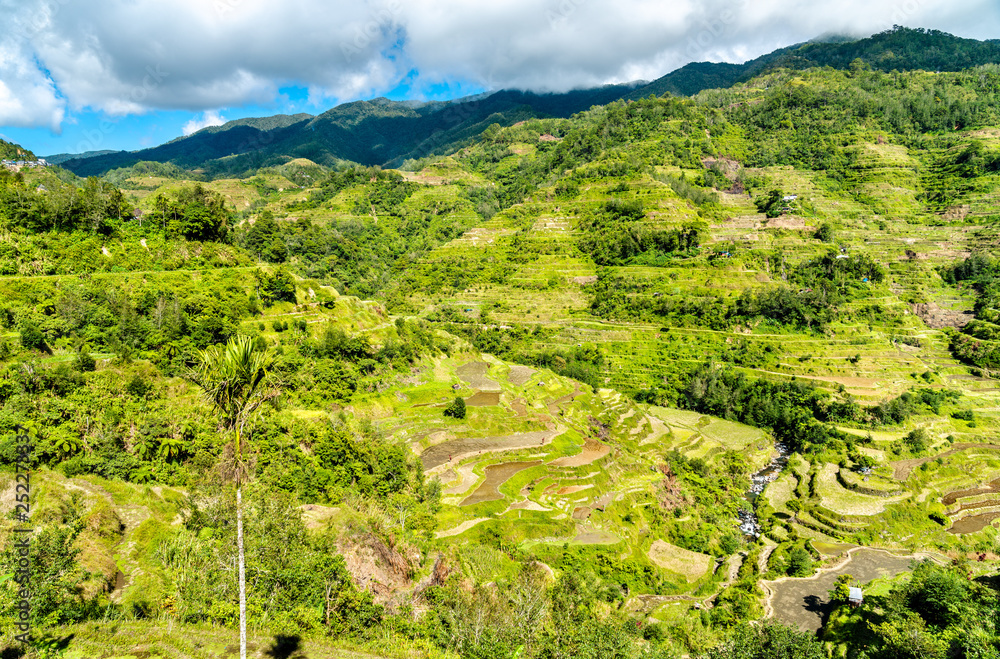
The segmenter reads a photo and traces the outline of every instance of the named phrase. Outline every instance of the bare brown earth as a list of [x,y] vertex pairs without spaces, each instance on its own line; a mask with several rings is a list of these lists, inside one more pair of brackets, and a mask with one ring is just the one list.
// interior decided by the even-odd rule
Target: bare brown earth
[[604,457],[610,453],[610,447],[588,437],[582,451],[576,455],[563,457],[552,462],[551,465],[561,467],[578,467],[588,465]]
[[456,373],[460,378],[474,388],[483,391],[500,391],[501,389],[498,383],[486,377],[490,365],[485,362],[469,362],[457,368]]
[[460,504],[465,506],[494,500],[503,499],[503,495],[498,491],[498,487],[517,473],[528,468],[542,464],[539,460],[532,462],[516,462],[489,466],[485,470],[486,480],[476,491]]
[[[344,556],[347,569],[358,588],[371,591],[377,603],[384,604],[392,600],[395,594],[408,588],[411,584],[413,569],[411,557],[405,556],[400,547],[393,547],[374,534],[366,533],[342,538],[337,543],[338,552]],[[419,553],[412,558],[419,559]]]
[[466,405],[472,407],[483,407],[499,405],[500,399],[500,392],[478,392],[471,397],[466,399],[465,400]]
[[913,312],[931,329],[941,329],[947,327],[961,328],[968,324],[974,317],[972,312],[960,311],[943,308],[932,302],[912,305]]
[[476,454],[519,449],[540,446],[550,442],[552,438],[563,432],[563,428],[510,435],[478,438],[464,438],[452,440],[429,448],[422,453],[420,458],[425,471],[447,463],[451,460],[460,460],[467,456]]
[[834,568],[821,571],[818,575],[806,578],[786,578],[771,582],[762,582],[770,595],[767,601],[769,614],[783,623],[799,627],[803,631],[815,632],[820,628],[830,609],[828,593],[832,588],[837,577],[843,574],[851,574],[861,585],[879,577],[892,576],[911,569],[911,562],[922,557],[896,556],[880,550],[864,548],[852,551],[848,559]]

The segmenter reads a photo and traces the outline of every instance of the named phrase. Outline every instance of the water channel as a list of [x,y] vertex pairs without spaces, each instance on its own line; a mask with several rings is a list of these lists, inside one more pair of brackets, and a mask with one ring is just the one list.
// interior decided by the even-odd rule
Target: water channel
[[739,528],[744,535],[756,538],[760,535],[761,529],[755,509],[757,497],[761,495],[766,487],[777,479],[787,464],[791,451],[785,443],[775,442],[776,454],[766,466],[754,473],[751,477],[751,485],[746,495],[748,505],[738,510]]

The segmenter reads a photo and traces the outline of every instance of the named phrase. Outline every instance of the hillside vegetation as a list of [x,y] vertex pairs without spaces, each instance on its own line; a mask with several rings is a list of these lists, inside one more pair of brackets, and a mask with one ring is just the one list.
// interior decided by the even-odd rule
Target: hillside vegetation
[[[139,162],[84,180],[56,167],[0,175],[0,454],[3,490],[14,492],[15,430],[32,435],[35,625],[42,646],[76,657],[229,656],[237,622],[232,435],[196,385],[195,369],[211,348],[245,336],[266,367],[269,400],[246,426],[249,482],[243,491],[250,628],[256,656],[635,657],[781,657],[990,657],[998,651],[996,568],[1000,501],[998,421],[996,199],[1000,185],[1000,69],[984,65],[953,72],[886,70],[860,61],[837,68],[775,68],[727,88],[609,103],[563,118],[483,119],[481,134],[393,170],[296,153],[232,179],[183,163]],[[813,55],[878,58],[875,43],[918,44],[927,63],[945,35],[895,30],[867,44],[818,44]],[[805,606],[777,606],[789,589],[804,588]],[[15,590],[0,585],[4,615],[15,611]],[[851,608],[843,591],[864,586],[865,604]],[[987,57],[990,43],[967,47],[971,57]],[[12,573],[16,555],[0,556],[2,574]]]

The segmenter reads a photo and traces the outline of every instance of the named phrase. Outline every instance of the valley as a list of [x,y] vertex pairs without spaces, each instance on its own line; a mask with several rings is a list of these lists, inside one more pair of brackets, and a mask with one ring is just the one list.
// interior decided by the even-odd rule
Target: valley
[[[730,657],[754,633],[801,648],[796,657],[994,656],[1000,486],[996,208],[1000,179],[1000,75],[993,63],[952,72],[872,67],[859,59],[849,68],[774,66],[720,89],[696,89],[691,97],[646,95],[543,118],[524,113],[488,122],[437,152],[386,166],[285,155],[243,176],[217,162],[137,162],[84,180],[59,166],[0,173],[0,489],[13,501],[16,434],[30,435],[36,583],[43,585],[32,623],[64,657],[229,657],[239,611],[234,583],[237,504],[245,516],[250,629],[255,657]],[[256,412],[235,420],[197,375],[217,345],[233,351],[239,338],[260,362]],[[866,602],[854,608],[841,590],[862,587]],[[908,655],[897,647],[905,636],[928,650]],[[0,607],[14,611],[14,590],[3,586]],[[0,575],[14,571],[16,555],[0,556]],[[234,436],[246,438],[247,454],[234,457]]]

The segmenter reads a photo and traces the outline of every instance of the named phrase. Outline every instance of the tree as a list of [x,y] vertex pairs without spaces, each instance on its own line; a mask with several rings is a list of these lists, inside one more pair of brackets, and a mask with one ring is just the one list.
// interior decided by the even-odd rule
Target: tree
[[154,202],[154,208],[160,213],[168,235],[203,241],[214,240],[225,240],[233,213],[225,205],[225,200],[223,196],[196,183],[193,187],[187,187],[176,192],[173,199],[165,198],[160,194]]
[[918,428],[908,433],[902,440],[906,446],[914,455],[918,455],[924,452],[930,444],[930,436],[924,428]]
[[464,419],[466,416],[466,404],[463,398],[457,396],[454,401],[444,410],[444,415],[450,417],[458,419]]
[[854,583],[854,577],[849,574],[844,574],[837,577],[833,586],[828,593],[829,601],[837,605],[848,604],[850,597],[850,589]]
[[754,202],[758,212],[765,214],[767,218],[776,218],[782,213],[782,209],[785,207],[784,194],[779,188],[771,191],[765,196],[763,195],[756,198]]
[[709,651],[706,659],[825,659],[827,655],[823,646],[810,634],[770,621],[766,621],[759,625],[743,622],[734,631],[727,640]]
[[272,368],[275,358],[270,351],[260,350],[252,337],[237,334],[224,345],[215,345],[200,353],[197,367],[187,375],[188,379],[198,386],[218,417],[220,429],[233,434],[231,453],[223,462],[223,475],[234,482],[236,487],[236,501],[240,620],[240,658],[246,659],[246,597],[242,502],[242,485],[250,476],[250,464],[244,456],[243,438],[251,434],[253,418],[260,407],[280,394],[280,389],[273,377]]
[[273,262],[283,262],[287,257],[287,249],[282,239],[280,227],[269,210],[265,210],[247,233],[246,240],[246,246],[261,259]]
[[20,325],[20,339],[22,347],[29,350],[35,350],[47,353],[51,351],[46,341],[45,336],[34,321],[26,318]]
[[823,242],[827,242],[829,243],[834,241],[835,232],[832,225],[828,222],[824,222],[818,227],[814,233],[814,238]]
[[788,575],[801,577],[808,576],[813,572],[812,559],[808,551],[801,546],[792,550],[789,555],[789,560]]

